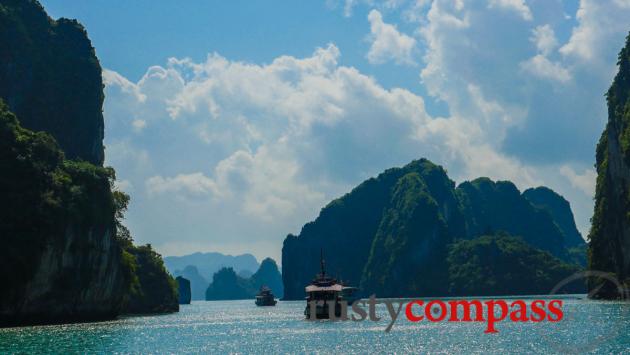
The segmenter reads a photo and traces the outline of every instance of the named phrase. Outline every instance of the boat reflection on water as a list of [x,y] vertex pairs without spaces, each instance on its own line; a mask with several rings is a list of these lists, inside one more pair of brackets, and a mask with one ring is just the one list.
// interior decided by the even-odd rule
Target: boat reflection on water
[[355,287],[347,286],[326,274],[325,267],[325,262],[323,256],[323,251],[320,251],[320,272],[305,289],[307,295],[306,299],[307,303],[304,313],[307,319],[312,319],[311,314],[314,309],[315,313],[315,319],[328,319],[333,311],[332,307],[334,307],[334,317],[340,317],[342,309],[341,309],[343,300],[349,305],[357,299],[358,289]]

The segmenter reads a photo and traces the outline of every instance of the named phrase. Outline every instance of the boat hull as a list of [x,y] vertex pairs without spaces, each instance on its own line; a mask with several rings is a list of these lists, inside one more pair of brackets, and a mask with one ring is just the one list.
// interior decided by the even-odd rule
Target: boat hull
[[[325,304],[317,304],[315,314],[315,319],[330,319],[330,311],[331,303],[327,303]],[[334,311],[335,317],[339,318],[341,315],[341,306],[339,303],[335,303],[335,309]],[[307,303],[304,313],[306,319],[311,319],[311,306]]]
[[257,299],[255,303],[258,306],[274,306],[278,303],[277,302],[275,299],[267,300],[261,300]]

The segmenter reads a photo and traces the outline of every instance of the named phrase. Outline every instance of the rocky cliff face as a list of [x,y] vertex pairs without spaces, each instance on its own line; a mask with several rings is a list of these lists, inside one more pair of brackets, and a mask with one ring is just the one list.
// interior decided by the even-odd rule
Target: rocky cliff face
[[191,300],[191,286],[190,281],[180,276],[179,275],[176,279],[178,286],[179,304],[190,304]]
[[466,218],[467,230],[467,237],[471,238],[494,231],[505,231],[513,235],[519,236],[533,246],[550,252],[555,255],[563,258],[567,258],[564,236],[551,214],[544,210],[537,208],[526,199],[512,182],[506,181],[499,181],[495,182],[487,178],[480,178],[462,183],[457,187],[457,192],[460,197]]
[[421,162],[401,168],[389,169],[378,176],[367,180],[342,197],[331,202],[323,208],[315,221],[305,224],[299,236],[288,235],[284,241],[282,251],[282,274],[285,299],[302,299],[304,295],[304,287],[319,271],[320,249],[324,250],[328,273],[357,286],[362,278],[363,270],[371,251],[373,239],[380,224],[383,213],[391,199],[391,189],[401,177],[415,169]]
[[[602,271],[611,273],[628,287],[630,286],[630,34],[626,40],[625,47],[620,51],[618,63],[619,70],[607,94],[608,114],[608,122],[597,146],[596,159],[597,174],[596,201],[591,230],[589,236],[589,267],[593,270]],[[593,295],[597,298],[618,298],[620,295],[613,285],[602,280],[593,280],[589,285],[591,290],[599,290]]]
[[534,206],[511,182],[503,181],[495,182],[487,178],[481,178],[460,184],[457,188],[442,168],[425,159],[421,159],[401,168],[389,169],[378,176],[362,183],[349,193],[327,205],[316,220],[305,225],[299,236],[289,235],[284,241],[282,253],[282,274],[286,299],[301,299],[304,295],[304,287],[319,270],[319,249],[324,250],[328,273],[354,285],[360,285],[364,293],[376,293],[380,296],[430,296],[449,294],[447,255],[449,246],[458,240],[474,239],[483,235],[501,231],[519,237],[537,250],[547,251],[564,260],[569,260],[564,235],[550,211]]
[[393,297],[417,294],[432,295],[443,295],[447,290],[444,282],[438,282],[447,278],[445,259],[446,246],[457,236],[465,235],[463,220],[453,183],[447,176],[444,170],[426,160],[411,163],[407,168],[409,172],[400,178],[391,191],[391,198],[384,212],[373,240],[368,260],[363,270],[363,277],[360,285],[362,289],[377,292],[380,297]]
[[46,132],[35,133],[20,127],[17,119],[0,100],[0,195],[2,199],[0,206],[0,232],[2,247],[0,251],[0,284],[4,286],[0,296],[0,325],[59,322],[108,318],[120,312],[128,278],[127,270],[121,260],[122,250],[116,239],[115,208],[111,186],[113,182],[113,171],[84,162],[68,161],[53,139]]
[[[85,229],[72,224],[68,228],[60,243],[47,243],[43,250],[39,264],[34,275],[25,285],[15,303],[3,303],[0,312],[7,324],[29,324],[110,319],[118,315],[121,307],[125,284],[120,265],[120,252],[113,237],[111,226],[95,226]],[[85,253],[89,248],[98,252]]]
[[46,131],[55,138],[68,158],[85,160],[101,166],[104,160],[103,135],[104,126],[102,112],[103,92],[102,87],[101,68],[86,32],[76,20],[60,19],[56,21],[49,18],[40,4],[34,0],[2,0],[0,4],[0,95],[19,118],[23,127],[36,131]]
[[523,196],[533,205],[548,212],[557,224],[563,234],[566,247],[570,248],[577,247],[581,247],[586,244],[576,226],[574,217],[569,202],[560,195],[548,188],[542,187],[530,188],[523,192]]

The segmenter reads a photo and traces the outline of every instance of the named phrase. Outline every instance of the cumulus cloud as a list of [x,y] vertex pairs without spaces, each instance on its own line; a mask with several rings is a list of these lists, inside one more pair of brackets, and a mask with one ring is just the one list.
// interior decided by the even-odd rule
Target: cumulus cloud
[[414,64],[413,55],[413,51],[416,45],[416,40],[409,36],[399,32],[395,26],[384,22],[381,13],[376,10],[371,10],[367,17],[370,24],[371,35],[370,37],[371,45],[367,57],[368,61],[373,64],[382,64],[392,59],[396,64]]
[[595,196],[595,187],[597,175],[594,169],[586,169],[580,174],[576,172],[573,168],[568,165],[563,165],[560,169],[560,173],[569,180],[570,184],[574,187],[579,189],[589,196]]
[[[466,89],[473,102],[475,121],[458,114],[448,117],[433,117],[426,112],[424,98],[402,88],[386,89],[375,80],[354,68],[338,65],[340,50],[331,44],[304,58],[281,56],[265,66],[229,60],[213,53],[203,62],[194,62],[188,59],[172,59],[163,67],[152,67],[136,84],[123,80],[107,81],[105,112],[108,124],[108,162],[117,167],[120,177],[145,190],[135,188],[134,199],[142,209],[131,206],[129,215],[159,215],[159,220],[135,226],[141,235],[149,235],[158,243],[160,238],[167,239],[168,224],[181,225],[181,220],[191,220],[190,238],[202,238],[200,230],[211,230],[219,234],[239,235],[245,241],[263,237],[279,240],[288,232],[297,232],[302,223],[311,219],[324,204],[363,180],[389,167],[405,164],[414,159],[426,157],[447,166],[454,177],[465,178],[481,174],[530,184],[538,181],[528,169],[498,150],[504,132],[490,137],[484,130],[505,125],[518,117],[518,109],[510,110],[487,98],[479,87],[470,84]],[[147,121],[142,130],[134,130],[138,120]],[[117,73],[109,72],[109,77],[119,77]],[[191,225],[208,225],[196,228]]]
[[[519,2],[491,3],[478,1],[460,2],[433,0],[427,7],[426,15],[418,15],[419,31],[425,45],[421,78],[424,86],[432,97],[447,104],[452,117],[480,128],[491,151],[484,156],[492,157],[494,152],[503,159],[496,160],[495,170],[513,171],[519,185],[523,187],[535,181],[548,185],[563,194],[571,201],[580,201],[572,205],[581,229],[586,231],[592,211],[592,202],[583,178],[581,183],[566,184],[567,167],[562,174],[560,168],[565,165],[577,171],[593,164],[593,151],[606,117],[605,102],[601,96],[611,82],[615,69],[616,55],[628,30],[622,17],[630,16],[630,11],[619,6],[582,0],[576,20],[566,22],[563,6],[552,6],[547,2]],[[523,19],[528,21],[516,22],[505,12],[498,14],[499,5],[511,5],[525,4],[528,10],[519,6]],[[563,42],[553,29],[555,25],[570,36]],[[581,55],[579,50],[593,48],[598,52],[597,56]],[[483,166],[468,165],[480,174],[484,171]],[[580,37],[585,28],[589,36]]]
[[536,46],[539,52],[544,55],[548,55],[557,47],[558,43],[553,28],[548,24],[538,26],[532,30],[532,35],[530,39]]
[[565,83],[571,79],[571,73],[567,68],[563,67],[561,63],[550,60],[549,57],[558,44],[553,28],[548,24],[535,27],[532,31],[532,35],[529,40],[536,46],[538,53],[527,61],[523,61],[520,65],[523,70],[541,79],[549,79],[556,82]]
[[523,19],[529,21],[533,19],[532,13],[530,9],[525,2],[525,0],[489,0],[488,5],[491,8],[499,8],[513,11],[520,15]]
[[[422,156],[444,165],[456,181],[482,176],[515,181],[520,189],[545,183],[569,198],[583,231],[592,212],[591,197],[594,172],[583,168],[592,165],[593,150],[606,113],[602,94],[613,76],[615,57],[626,31],[619,26],[602,30],[608,16],[620,20],[630,12],[621,1],[605,8],[589,0],[582,0],[576,19],[564,28],[557,21],[566,21],[563,7],[545,7],[541,2],[424,0],[403,2],[348,1],[348,9],[368,3],[372,40],[368,61],[412,64],[414,49],[423,56],[416,58],[425,97],[406,89],[383,86],[377,79],[349,66],[339,64],[341,51],[332,43],[303,58],[280,55],[268,64],[238,62],[212,52],[204,61],[173,57],[161,66],[151,67],[137,83],[105,69],[106,97],[105,103],[107,159],[134,191],[129,220],[136,235],[150,237],[156,244],[172,242],[172,235],[184,235],[188,243],[231,240],[244,245],[266,240],[278,247],[287,232],[298,232],[303,223],[314,218],[321,207],[366,178],[392,166],[399,166]],[[388,6],[396,13],[419,24],[415,39],[399,32],[394,21],[385,24],[382,14]],[[448,107],[440,114],[429,114],[426,107],[429,100]],[[413,75],[418,75],[417,67],[399,66]],[[590,42],[598,55],[588,55]],[[514,22],[514,12],[523,20]],[[410,14],[411,8],[423,11]]]
[[610,46],[611,43],[619,43],[620,38],[628,32],[628,23],[627,19],[630,14],[630,2],[621,0],[610,1],[590,0],[581,0],[578,11],[576,13],[577,25],[573,28],[570,39],[560,48],[560,52],[564,55],[597,66],[598,71],[603,67],[610,66],[605,59],[609,56],[611,51],[618,51],[618,46]]
[[217,190],[216,183],[211,179],[205,176],[201,173],[197,172],[198,173],[186,174],[179,174],[172,178],[169,177],[165,178],[161,176],[154,176],[146,180],[147,190],[149,194],[170,192],[183,193],[189,196],[198,197],[206,195],[218,195],[219,191]]
[[521,63],[521,68],[530,73],[540,78],[549,79],[559,82],[565,83],[571,79],[571,73],[559,63],[550,60],[542,54],[539,54],[526,61]]

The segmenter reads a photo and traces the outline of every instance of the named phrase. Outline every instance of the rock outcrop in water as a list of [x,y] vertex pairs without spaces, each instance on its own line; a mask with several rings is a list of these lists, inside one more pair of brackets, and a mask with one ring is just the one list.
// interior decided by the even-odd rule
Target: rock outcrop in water
[[100,65],[85,29],[75,20],[64,19],[54,20],[49,17],[39,3],[33,0],[3,0],[0,4],[0,95],[19,119],[23,127],[35,131],[45,131],[51,134],[59,144],[68,159],[81,159],[101,166],[105,158],[103,144],[104,128],[102,105],[104,99]]
[[[619,71],[606,95],[608,107],[608,122],[597,146],[596,157],[597,178],[594,213],[589,238],[589,268],[593,270],[607,272],[615,276],[620,282],[625,283],[626,289],[630,289],[630,34],[626,39],[625,47],[621,51],[618,58]],[[608,299],[621,297],[615,285],[602,280],[593,280],[588,284],[593,297]]]
[[176,279],[178,286],[179,304],[190,304],[191,300],[191,285],[189,280],[180,276],[179,275]]
[[191,265],[187,265],[183,270],[177,270],[172,274],[176,276],[181,276],[189,280],[191,285],[191,296],[192,300],[205,300],[205,295],[209,282],[202,276],[200,274],[196,267]]
[[532,204],[510,181],[495,182],[485,177],[462,183],[457,187],[442,168],[425,159],[419,159],[402,168],[388,169],[377,177],[367,180],[342,197],[333,201],[323,208],[315,221],[305,224],[299,236],[290,235],[285,239],[282,250],[284,299],[301,299],[304,295],[304,287],[319,270],[319,250],[323,247],[329,273],[354,285],[360,285],[364,293],[375,293],[380,296],[397,296],[448,295],[450,291],[447,255],[450,245],[459,240],[468,240],[501,231],[519,237],[531,247],[548,252],[563,261],[571,261],[563,232],[550,211]]

